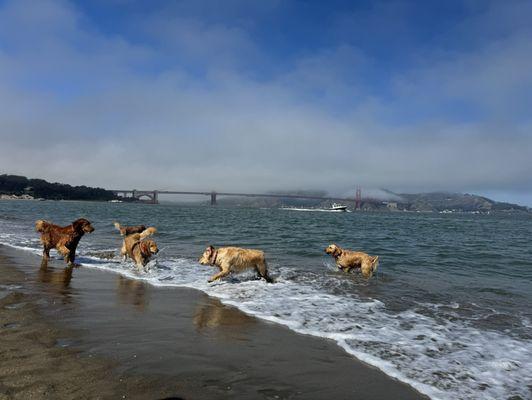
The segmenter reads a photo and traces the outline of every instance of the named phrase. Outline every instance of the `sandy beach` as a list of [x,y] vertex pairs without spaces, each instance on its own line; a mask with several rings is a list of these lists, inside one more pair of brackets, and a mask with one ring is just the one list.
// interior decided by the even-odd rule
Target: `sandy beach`
[[235,398],[250,399],[387,399],[416,399],[425,398],[411,388],[356,360],[329,341],[297,334],[283,327],[256,319],[192,289],[158,288],[108,272],[77,268],[70,273],[59,261],[52,261],[46,270],[40,268],[40,257],[0,245],[0,353],[2,360],[0,367],[0,399],[66,398],[103,398],[157,399],[168,398],[205,399]]

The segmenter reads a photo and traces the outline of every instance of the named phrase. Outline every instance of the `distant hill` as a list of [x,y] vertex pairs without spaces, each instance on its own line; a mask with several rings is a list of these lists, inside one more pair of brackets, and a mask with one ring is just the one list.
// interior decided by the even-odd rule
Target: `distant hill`
[[17,195],[29,195],[35,198],[39,198],[57,200],[82,200],[105,201],[111,200],[116,198],[113,192],[100,188],[95,188],[84,186],[72,186],[67,184],[57,183],[51,183],[41,179],[29,179],[23,176],[11,175],[4,174],[0,176],[0,194]]
[[409,194],[398,194],[404,200],[398,202],[398,208],[410,211],[457,212],[529,212],[527,207],[504,202],[498,202],[488,198],[471,194],[436,192],[431,193]]
[[[411,194],[399,194],[384,190],[380,191],[388,194],[389,200],[383,200],[387,196],[382,196],[383,201],[377,202],[362,202],[361,209],[368,211],[398,211],[431,212],[477,212],[481,213],[494,212],[530,212],[529,208],[511,203],[499,202],[481,196],[469,194],[439,192]],[[278,207],[295,206],[321,208],[330,208],[332,201],[311,200],[287,198],[268,198],[220,197],[217,204],[230,206],[234,205],[254,207]],[[297,192],[274,192],[280,194],[320,196],[327,197],[327,192],[307,191],[299,191]],[[349,209],[353,209],[354,205],[354,200],[345,204]]]

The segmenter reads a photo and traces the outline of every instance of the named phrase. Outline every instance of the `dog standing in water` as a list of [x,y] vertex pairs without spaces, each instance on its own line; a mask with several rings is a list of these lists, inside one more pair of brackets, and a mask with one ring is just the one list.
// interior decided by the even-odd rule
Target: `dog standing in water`
[[43,245],[43,264],[49,259],[49,253],[51,249],[55,249],[64,257],[65,261],[70,267],[75,266],[75,254],[79,242],[85,233],[92,233],[94,229],[89,221],[83,217],[75,221],[69,226],[63,227],[56,225],[44,220],[39,220],[35,222],[35,230],[41,234],[40,240]]
[[216,249],[212,246],[208,246],[200,258],[199,263],[203,265],[209,265],[218,267],[220,271],[211,277],[208,281],[212,282],[228,275],[232,272],[240,272],[249,269],[255,269],[260,276],[270,283],[274,282],[272,278],[268,275],[267,267],[263,251],[250,249],[245,249],[234,247],[224,247]]
[[354,269],[360,269],[362,274],[366,278],[370,278],[377,269],[379,257],[377,256],[371,256],[363,252],[344,250],[335,244],[331,244],[323,251],[335,258],[336,264],[341,271],[349,272]]
[[146,239],[150,236],[156,233],[157,229],[153,227],[149,227],[138,233],[127,234],[124,238],[121,250],[121,255],[125,261],[128,256],[136,263],[138,270],[143,269],[150,260],[153,255],[157,254],[159,250],[155,241],[151,239]]

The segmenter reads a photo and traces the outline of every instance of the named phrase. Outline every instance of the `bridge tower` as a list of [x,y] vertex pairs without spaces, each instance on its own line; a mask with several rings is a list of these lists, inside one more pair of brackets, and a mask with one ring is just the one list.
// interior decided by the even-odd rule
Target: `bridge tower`
[[360,186],[356,186],[355,199],[355,209],[358,210],[361,208],[362,199],[361,188]]

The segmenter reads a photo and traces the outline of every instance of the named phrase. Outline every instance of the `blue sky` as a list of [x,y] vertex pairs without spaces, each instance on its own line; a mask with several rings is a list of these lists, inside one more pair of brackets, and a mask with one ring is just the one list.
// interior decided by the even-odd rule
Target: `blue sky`
[[479,193],[532,206],[531,115],[532,97],[532,1],[327,1],[132,1],[0,0],[0,138],[0,170],[61,181],[110,187],[216,190],[255,190],[324,189],[336,194],[350,193],[357,184],[369,189],[386,188],[400,192],[441,190]]

